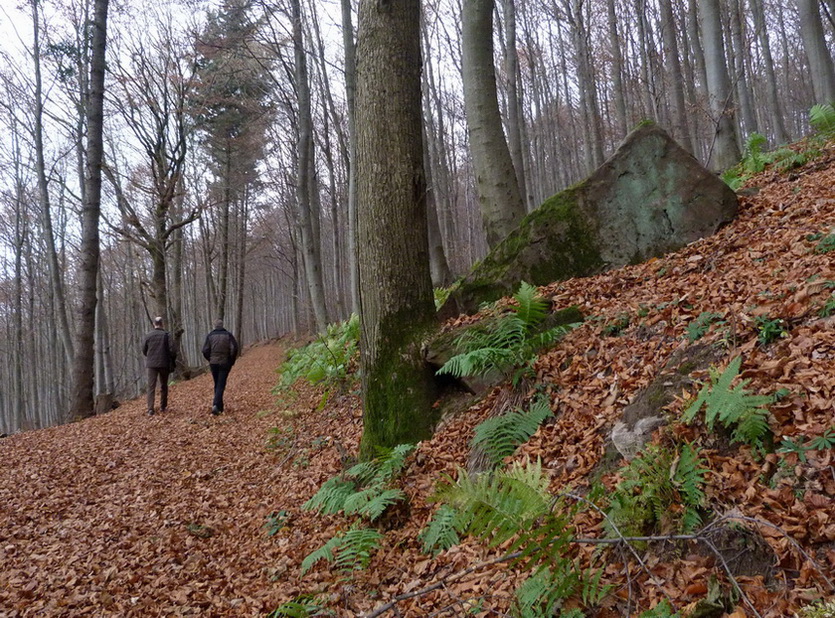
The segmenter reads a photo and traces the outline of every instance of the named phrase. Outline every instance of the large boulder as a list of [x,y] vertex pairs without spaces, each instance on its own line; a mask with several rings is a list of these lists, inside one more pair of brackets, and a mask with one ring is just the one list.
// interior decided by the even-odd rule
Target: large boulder
[[442,318],[477,311],[479,305],[511,294],[521,281],[542,285],[569,278],[593,275],[601,271],[643,261],[678,249],[700,238],[710,235],[736,215],[738,205],[735,193],[675,142],[657,125],[646,122],[630,133],[614,154],[586,180],[552,197],[522,221],[520,226],[491,251],[456,288],[439,312]]

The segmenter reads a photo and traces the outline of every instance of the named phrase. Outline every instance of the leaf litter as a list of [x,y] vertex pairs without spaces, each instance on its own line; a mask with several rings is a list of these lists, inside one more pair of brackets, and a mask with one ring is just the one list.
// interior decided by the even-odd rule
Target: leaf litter
[[[416,538],[436,507],[429,499],[438,481],[467,462],[473,429],[502,400],[502,386],[442,422],[433,438],[419,445],[402,481],[410,509],[389,531],[367,570],[344,577],[321,562],[303,578],[299,568],[304,557],[346,526],[344,518],[316,516],[300,508],[324,481],[343,470],[345,453],[356,453],[362,429],[360,399],[350,388],[331,393],[322,406],[322,389],[300,384],[281,396],[272,393],[289,339],[250,347],[230,375],[226,414],[210,416],[211,379],[206,375],[172,386],[169,412],[148,418],[141,400],[128,402],[110,414],[68,425],[14,435],[0,442],[0,616],[262,616],[302,594],[314,594],[336,616],[361,616],[407,594],[390,616],[505,616],[521,576],[478,542],[468,540],[430,560]],[[789,392],[771,407],[774,440],[818,436],[835,425],[835,319],[818,315],[832,292],[827,282],[835,281],[835,254],[817,253],[814,239],[835,229],[835,168],[830,160],[783,175],[769,171],[751,180],[757,187],[741,198],[739,218],[713,236],[666,256],[589,278],[559,282],[540,288],[557,308],[576,304],[590,319],[537,359],[535,380],[549,395],[555,415],[514,457],[541,459],[554,493],[587,491],[596,475],[610,489],[618,480],[617,469],[599,474],[609,430],[624,409],[687,341],[687,325],[705,311],[719,314],[724,326],[707,331],[705,342],[725,341],[729,356],[743,354],[742,373],[754,393]],[[714,516],[730,515],[759,531],[774,559],[770,581],[759,575],[737,576],[736,580],[760,616],[789,616],[805,603],[835,594],[827,574],[835,571],[835,452],[832,448],[758,457],[749,447],[716,448],[701,428],[678,427],[687,440],[700,440],[710,468],[706,490]],[[689,547],[651,549],[641,552],[643,569],[628,552],[610,552],[602,564],[595,547],[578,546],[577,559],[601,566],[613,592],[594,610],[596,616],[636,615],[669,597],[680,608],[692,607],[707,593],[712,578],[727,579],[716,557]],[[758,344],[757,317],[785,321],[785,334],[769,345]],[[601,537],[600,514],[584,510],[575,521],[578,536]],[[602,335],[603,326],[627,314],[632,319],[616,338]],[[684,412],[684,393],[667,410],[674,417]],[[739,600],[728,616],[755,615]]]

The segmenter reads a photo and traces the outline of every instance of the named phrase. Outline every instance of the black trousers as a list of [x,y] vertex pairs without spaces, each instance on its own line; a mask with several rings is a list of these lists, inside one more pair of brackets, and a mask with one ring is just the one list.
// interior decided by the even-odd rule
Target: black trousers
[[231,366],[227,364],[210,364],[210,368],[214,382],[214,391],[213,406],[222,412],[224,408],[223,397],[229,373],[231,369]]
[[168,380],[170,372],[169,368],[166,367],[162,368],[147,368],[147,378],[146,401],[148,410],[154,409],[156,385],[158,380],[160,384],[160,406],[163,410],[167,408],[168,392]]

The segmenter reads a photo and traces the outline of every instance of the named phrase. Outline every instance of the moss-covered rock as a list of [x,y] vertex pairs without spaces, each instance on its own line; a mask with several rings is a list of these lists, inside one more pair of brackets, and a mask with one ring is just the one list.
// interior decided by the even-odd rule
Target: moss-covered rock
[[511,294],[521,280],[537,285],[594,274],[603,270],[640,262],[678,249],[693,241],[712,234],[723,224],[733,219],[737,211],[737,198],[732,190],[679,146],[657,125],[645,122],[631,133],[611,158],[584,181],[551,197],[521,222],[520,226],[491,251],[460,283],[439,312],[442,318],[476,311],[479,305]]

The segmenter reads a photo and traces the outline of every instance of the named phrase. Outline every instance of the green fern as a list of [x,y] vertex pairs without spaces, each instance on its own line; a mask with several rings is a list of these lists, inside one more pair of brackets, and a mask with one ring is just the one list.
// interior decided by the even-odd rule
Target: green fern
[[514,297],[516,303],[509,314],[480,327],[471,328],[455,341],[455,345],[462,352],[449,360],[438,370],[437,374],[448,374],[458,378],[466,376],[484,376],[493,371],[505,373],[530,361],[542,348],[552,344],[573,328],[575,324],[557,326],[542,332],[536,332],[547,316],[548,302],[538,296],[537,288],[523,281]]
[[328,325],[326,333],[308,345],[289,351],[286,360],[279,369],[280,380],[275,392],[285,390],[301,378],[312,384],[324,383],[331,384],[345,381],[356,364],[358,354],[359,332],[359,317],[355,314],[347,321]]
[[767,145],[767,139],[762,135],[758,133],[752,133],[747,139],[744,157],[742,161],[742,165],[748,173],[758,173],[763,171],[765,167],[772,159],[763,152],[763,147]]
[[665,599],[653,608],[640,614],[640,618],[677,618],[681,615],[678,612],[674,612],[669,603]]
[[676,450],[652,446],[631,461],[623,471],[623,478],[611,496],[606,527],[615,536],[616,530],[627,536],[639,536],[657,525],[662,531],[679,530],[690,532],[701,524],[701,511],[705,498],[703,490],[705,472],[704,461],[693,446],[686,444]]
[[826,136],[835,134],[835,109],[831,103],[813,105],[809,113],[810,125],[818,132]]
[[563,563],[555,569],[544,567],[537,570],[520,585],[515,594],[514,615],[520,618],[539,618],[547,616],[553,616],[560,607],[563,601],[574,594],[580,585],[580,579],[575,569],[571,568],[570,563]]
[[313,595],[303,595],[293,600],[284,603],[268,615],[268,618],[305,618],[317,615],[322,611],[324,604],[320,599]]
[[342,476],[333,477],[325,482],[316,494],[303,505],[303,509],[316,511],[323,514],[334,514],[344,510],[346,515],[358,514],[372,521],[376,519],[391,505],[402,499],[404,495],[400,490],[388,487],[390,483],[399,475],[405,465],[407,456],[414,450],[415,445],[403,444],[396,447],[381,457],[372,461],[359,463],[352,467]]
[[705,408],[705,423],[711,431],[718,420],[726,429],[733,429],[732,440],[749,444],[753,446],[761,446],[769,433],[767,405],[772,401],[772,397],[752,395],[746,388],[750,380],[742,380],[734,387],[730,386],[738,376],[742,357],[735,357],[724,372],[719,374],[715,367],[710,367],[710,382],[702,387],[694,401],[688,406],[683,415],[684,422],[688,423],[692,422],[701,409]]
[[419,538],[423,544],[423,552],[435,555],[460,543],[460,537],[457,530],[460,526],[458,512],[448,504],[442,504],[438,509],[428,524],[421,532]]
[[333,564],[337,570],[345,573],[366,568],[370,561],[372,552],[378,548],[384,535],[373,529],[365,528],[353,528],[341,535],[337,535],[326,542],[323,546],[309,554],[303,561],[301,565],[301,575],[307,573],[318,561],[323,560]]
[[500,463],[505,457],[514,453],[518,446],[526,442],[533,435],[544,420],[553,415],[548,400],[544,398],[540,398],[533,403],[528,411],[518,410],[500,416],[489,418],[478,425],[474,430],[473,446],[481,447],[494,464]]

